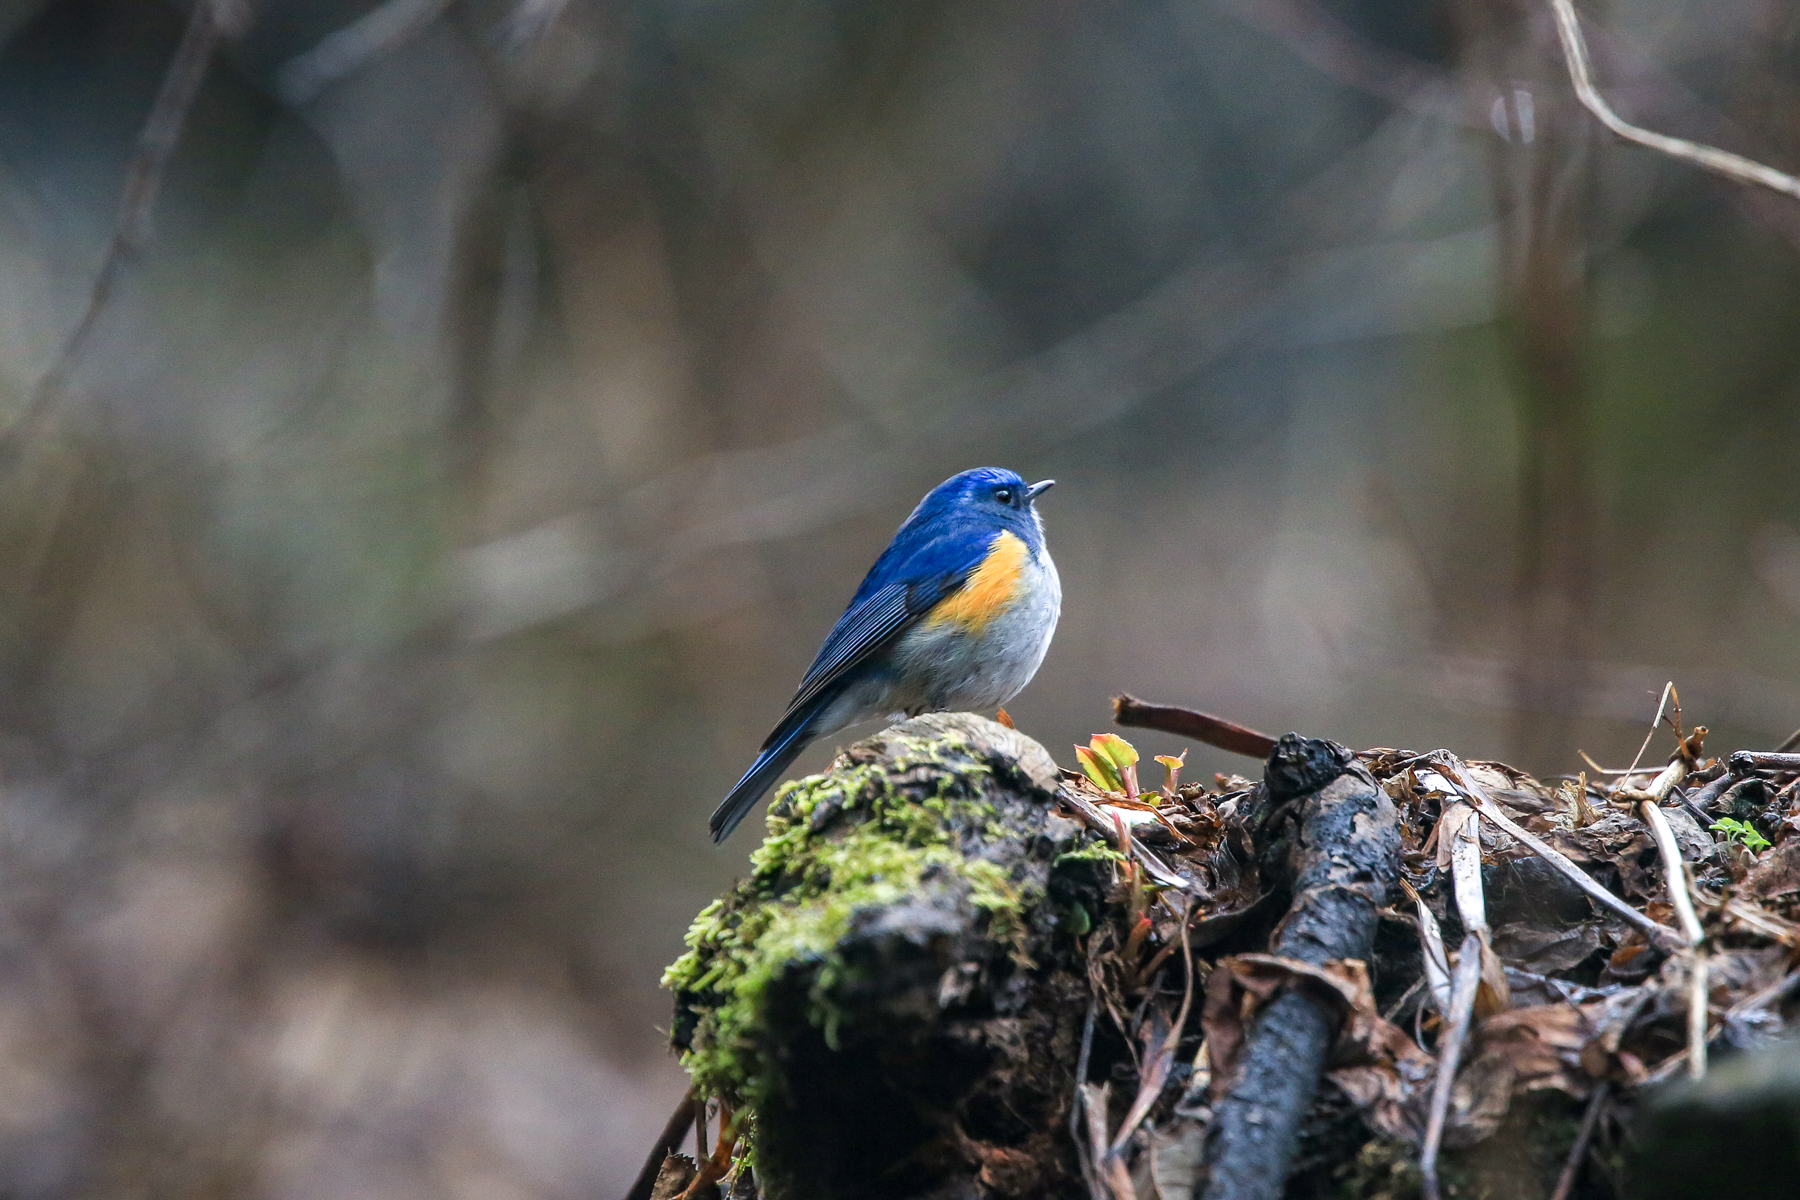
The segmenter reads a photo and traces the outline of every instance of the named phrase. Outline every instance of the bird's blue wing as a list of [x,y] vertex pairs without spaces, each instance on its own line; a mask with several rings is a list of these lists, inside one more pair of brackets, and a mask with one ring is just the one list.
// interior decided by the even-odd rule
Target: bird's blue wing
[[997,532],[991,528],[948,531],[928,540],[908,539],[905,528],[870,571],[852,602],[831,631],[789,705],[790,714],[804,708],[956,590],[984,560]]

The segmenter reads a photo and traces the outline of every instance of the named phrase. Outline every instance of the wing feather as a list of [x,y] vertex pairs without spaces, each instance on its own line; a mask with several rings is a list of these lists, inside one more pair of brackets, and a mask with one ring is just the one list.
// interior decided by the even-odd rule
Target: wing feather
[[[970,536],[967,531],[958,531],[912,547],[895,561],[879,561],[819,651],[788,708],[789,715],[804,708],[857,667],[885,647],[950,594],[960,588],[985,558],[997,531]],[[872,581],[883,578],[894,580],[871,587]]]

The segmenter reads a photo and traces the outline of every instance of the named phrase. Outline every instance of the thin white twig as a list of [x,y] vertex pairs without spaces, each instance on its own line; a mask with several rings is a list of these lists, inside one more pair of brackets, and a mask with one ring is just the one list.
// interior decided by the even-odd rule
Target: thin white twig
[[1645,799],[1639,804],[1640,816],[1650,828],[1659,852],[1663,859],[1668,893],[1690,947],[1697,947],[1704,939],[1704,933],[1692,901],[1686,865],[1668,820],[1654,799]]
[[1595,88],[1585,39],[1572,0],[1550,0],[1568,72],[1578,100],[1607,128],[1621,138],[1689,162],[1735,181],[1762,186],[1800,200],[1800,179],[1737,154],[1641,128],[1620,118]]
[[[1689,982],[1687,1035],[1689,1076],[1697,1078],[1705,1074],[1707,1059],[1709,960],[1699,949],[1704,940],[1704,932],[1693,904],[1687,867],[1666,817],[1662,812],[1656,796],[1652,795],[1639,802],[1640,816],[1650,828],[1663,861],[1668,893],[1689,945]],[[1681,776],[1676,771],[1684,765],[1679,758],[1652,784],[1652,792],[1666,793]]]
[[1668,941],[1679,937],[1676,931],[1653,920],[1602,886],[1560,852],[1510,819],[1473,779],[1459,759],[1446,753],[1443,757],[1468,794],[1475,798],[1477,811],[1495,822],[1501,829],[1530,848],[1573,882],[1594,900],[1643,930],[1653,938]]
[[1673,688],[1672,680],[1665,683],[1658,706],[1651,725],[1639,750],[1624,774],[1629,775],[1635,771],[1649,747],[1662,720],[1667,703]]
[[1701,1078],[1707,1070],[1707,1050],[1709,1019],[1709,960],[1706,954],[1695,951],[1690,966],[1688,1009],[1688,1072],[1691,1078]]

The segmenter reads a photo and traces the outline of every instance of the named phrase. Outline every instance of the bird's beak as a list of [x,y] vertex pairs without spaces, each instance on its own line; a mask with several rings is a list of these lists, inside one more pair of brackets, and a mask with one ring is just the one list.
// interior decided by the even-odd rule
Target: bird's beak
[[1053,487],[1056,481],[1052,479],[1033,484],[1027,489],[1026,498],[1028,503],[1034,501],[1039,495]]

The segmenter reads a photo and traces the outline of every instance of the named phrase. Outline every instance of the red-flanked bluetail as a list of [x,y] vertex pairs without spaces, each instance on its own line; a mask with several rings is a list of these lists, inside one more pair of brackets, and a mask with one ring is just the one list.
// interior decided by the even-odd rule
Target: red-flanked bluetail
[[807,744],[874,717],[896,719],[936,711],[992,711],[1026,687],[1044,658],[1058,620],[1061,598],[1059,577],[1047,549],[1035,501],[1054,481],[1029,484],[1008,469],[980,468],[958,474],[929,492],[898,530],[827,637],[780,722],[768,736],[757,759],[711,816],[710,827],[715,842],[724,840]]

